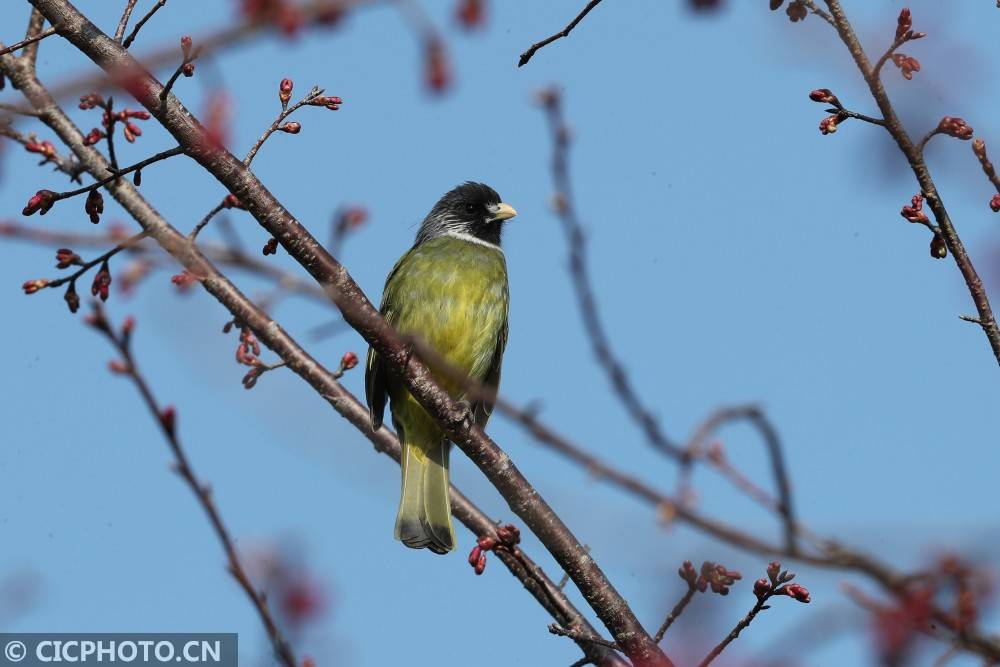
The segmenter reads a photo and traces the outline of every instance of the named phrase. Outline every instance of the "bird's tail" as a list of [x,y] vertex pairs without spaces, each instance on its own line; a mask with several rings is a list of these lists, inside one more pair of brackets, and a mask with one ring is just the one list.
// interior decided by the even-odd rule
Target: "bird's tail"
[[432,434],[409,433],[407,429],[401,433],[403,442],[402,461],[402,481],[401,498],[395,526],[395,538],[410,548],[427,548],[436,553],[443,554],[455,549],[456,540],[451,518],[448,463],[450,443],[441,435],[435,424],[432,430],[437,432],[430,438],[424,439],[416,436]]

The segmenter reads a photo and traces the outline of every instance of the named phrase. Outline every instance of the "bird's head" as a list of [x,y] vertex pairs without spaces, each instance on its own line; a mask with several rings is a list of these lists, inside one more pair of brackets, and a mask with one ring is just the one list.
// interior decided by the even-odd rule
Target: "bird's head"
[[417,235],[416,244],[430,239],[449,234],[470,236],[482,241],[499,246],[503,223],[516,215],[515,209],[502,201],[498,193],[484,183],[466,182],[443,195],[423,221]]

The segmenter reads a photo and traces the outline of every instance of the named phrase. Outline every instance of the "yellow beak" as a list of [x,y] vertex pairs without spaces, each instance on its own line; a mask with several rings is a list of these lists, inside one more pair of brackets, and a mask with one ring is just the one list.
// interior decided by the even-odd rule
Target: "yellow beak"
[[516,216],[517,212],[513,207],[505,203],[499,203],[492,212],[493,214],[491,220],[494,221],[500,221],[507,220]]

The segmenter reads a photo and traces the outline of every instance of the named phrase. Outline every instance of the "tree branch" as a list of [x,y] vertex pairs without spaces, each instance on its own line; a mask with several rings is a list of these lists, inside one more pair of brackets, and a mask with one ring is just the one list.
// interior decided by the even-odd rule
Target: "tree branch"
[[120,355],[122,360],[121,372],[128,376],[135,386],[147,408],[157,421],[175,459],[174,471],[185,481],[204,511],[227,557],[228,570],[249,598],[264,626],[276,656],[285,667],[299,667],[291,646],[282,634],[270,613],[264,594],[255,588],[244,568],[229,532],[215,503],[210,486],[200,480],[191,465],[177,432],[173,408],[162,409],[157,402],[148,383],[137,367],[130,345],[133,323],[128,319],[119,333],[113,330],[101,306],[96,302],[89,323],[106,337]]
[[[377,451],[386,454],[399,463],[401,450],[397,437],[386,428],[371,431],[367,408],[337,382],[331,373],[313,358],[266,313],[251,302],[222,274],[194,244],[164,220],[127,179],[109,183],[108,191],[157,243],[188,270],[201,277],[199,283],[234,316],[251,328],[265,345],[283,359],[291,370],[301,377],[372,443]],[[55,100],[36,79],[33,69],[8,57],[3,62],[6,71],[34,108],[40,111],[42,119],[78,157],[92,175],[106,173],[109,163],[97,150],[84,144],[80,131],[58,106]],[[520,550],[519,557],[502,551],[497,556],[541,605],[561,624],[590,629],[596,636],[596,631],[551,580]],[[497,524],[452,486],[451,491],[452,514],[477,536],[492,534]],[[586,643],[580,646],[591,662],[608,667],[625,667],[624,659],[605,648]]]
[[590,0],[579,14],[564,28],[558,32],[534,44],[519,56],[518,68],[528,63],[537,51],[551,43],[558,40],[569,36],[572,30],[585,18],[587,14],[597,6],[603,0]]
[[995,357],[1000,365],[1000,330],[994,317],[987,293],[977,272],[953,224],[935,185],[921,151],[912,141],[897,115],[877,71],[871,64],[841,5],[840,0],[825,0],[837,32],[851,54],[885,120],[886,129],[906,158],[934,215],[940,229],[940,233],[960,270],[978,312],[979,323],[987,338]]
[[81,51],[107,72],[128,72],[128,89],[197,161],[243,203],[250,213],[327,291],[348,322],[371,344],[404,381],[410,393],[444,429],[449,438],[469,456],[569,575],[628,657],[647,666],[672,664],[647,633],[625,601],[569,529],[518,470],[508,455],[473,422],[468,406],[462,406],[436,383],[426,366],[418,360],[368,300],[350,275],[234,155],[206,140],[206,131],[172,94],[162,104],[158,98],[163,86],[141,68],[128,52],[102,32],[64,0],[31,0],[33,5]]

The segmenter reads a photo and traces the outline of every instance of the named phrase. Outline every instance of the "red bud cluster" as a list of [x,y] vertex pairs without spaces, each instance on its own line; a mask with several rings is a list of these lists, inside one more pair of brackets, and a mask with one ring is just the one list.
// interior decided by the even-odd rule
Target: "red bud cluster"
[[55,146],[50,141],[34,142],[33,141],[25,144],[25,150],[32,153],[40,154],[48,161],[55,157],[57,153]]
[[162,426],[169,435],[173,436],[175,433],[177,417],[176,411],[173,406],[167,406],[160,412],[160,421]]
[[431,38],[426,41],[424,51],[424,77],[426,86],[432,93],[439,94],[443,92],[449,87],[452,78],[451,67],[442,42],[436,38]]
[[83,141],[84,145],[89,146],[93,145],[97,143],[107,135],[97,128],[93,128],[84,138]]
[[262,252],[264,256],[273,255],[277,253],[278,242],[276,238],[270,238],[263,247]]
[[83,110],[87,110],[99,107],[105,107],[106,105],[105,99],[96,93],[92,93],[81,97],[80,96],[79,108]]
[[920,32],[914,32],[912,29],[912,19],[910,10],[904,7],[901,11],[897,21],[897,27],[895,35],[895,41],[901,43],[912,40],[920,39],[926,36],[926,33]]
[[485,4],[485,0],[459,0],[455,13],[455,18],[462,27],[466,29],[473,29],[482,26],[485,22],[486,11]]
[[701,568],[701,572],[696,585],[699,591],[704,592],[707,588],[711,588],[712,592],[717,593],[724,596],[728,595],[730,588],[736,581],[741,579],[742,575],[736,571],[729,571],[723,565],[705,561]]
[[222,204],[223,208],[230,209],[235,208],[243,210],[246,210],[246,208],[238,198],[234,194],[229,194],[223,199]]
[[65,248],[57,249],[56,256],[57,263],[56,268],[60,269],[64,269],[74,265],[81,265],[83,262],[79,255],[74,252],[73,250]]
[[240,0],[241,11],[249,22],[261,24],[274,24],[286,37],[295,37],[303,25],[304,17],[300,8],[297,4],[286,0]]
[[100,223],[100,214],[103,213],[104,205],[103,196],[98,189],[93,189],[89,193],[85,203],[85,211],[94,225]]
[[974,133],[973,129],[962,118],[946,116],[940,122],[936,131],[963,140],[968,140],[972,138]]
[[49,190],[38,190],[28,201],[22,211],[22,215],[29,216],[37,212],[44,216],[51,208],[56,200],[56,193]]
[[846,115],[838,113],[829,116],[825,118],[820,122],[819,127],[821,134],[826,135],[836,132],[839,124],[848,118]]
[[769,563],[766,572],[768,577],[759,579],[755,582],[753,590],[754,594],[761,602],[775,595],[786,595],[804,603],[810,602],[809,592],[805,587],[799,584],[787,584],[794,579],[795,574],[781,569],[780,563],[776,562]]
[[511,523],[497,527],[496,536],[483,536],[477,539],[477,543],[472,549],[468,558],[468,562],[473,568],[476,575],[481,575],[485,568],[487,560],[486,552],[501,549],[516,551],[516,546],[520,541],[520,533],[518,528]]
[[308,104],[312,106],[323,106],[330,110],[335,111],[339,109],[343,102],[342,98],[335,96],[318,96],[310,100]]
[[805,19],[808,15],[808,10],[804,1],[805,0],[793,0],[786,9],[786,13],[790,21],[794,23]]
[[914,72],[920,72],[920,64],[918,60],[910,56],[901,53],[897,53],[892,56],[892,61],[901,71],[902,76],[907,80],[911,80]]
[[95,275],[91,288],[91,295],[101,298],[101,301],[106,301],[109,295],[109,288],[112,280],[107,261],[102,264],[100,269]]
[[342,357],[340,364],[341,370],[345,371],[350,370],[356,367],[358,363],[358,357],[354,352],[348,351]]
[[236,361],[240,364],[250,366],[257,366],[261,363],[259,358],[260,352],[260,346],[253,333],[249,327],[243,326],[240,330],[239,344],[236,351]]
[[196,280],[195,276],[186,270],[171,277],[171,281],[178,289],[185,290],[191,287]]
[[926,225],[930,223],[928,216],[923,211],[923,198],[921,194],[916,194],[911,199],[911,205],[902,207],[901,214],[905,219],[912,223],[918,223]]
[[841,104],[838,98],[833,94],[831,90],[823,88],[824,89],[817,89],[810,92],[809,96],[812,101],[827,104],[831,104],[839,108]]
[[22,288],[25,294],[28,295],[33,294],[46,287],[49,282],[47,279],[36,279],[32,280],[28,280],[22,284]]

